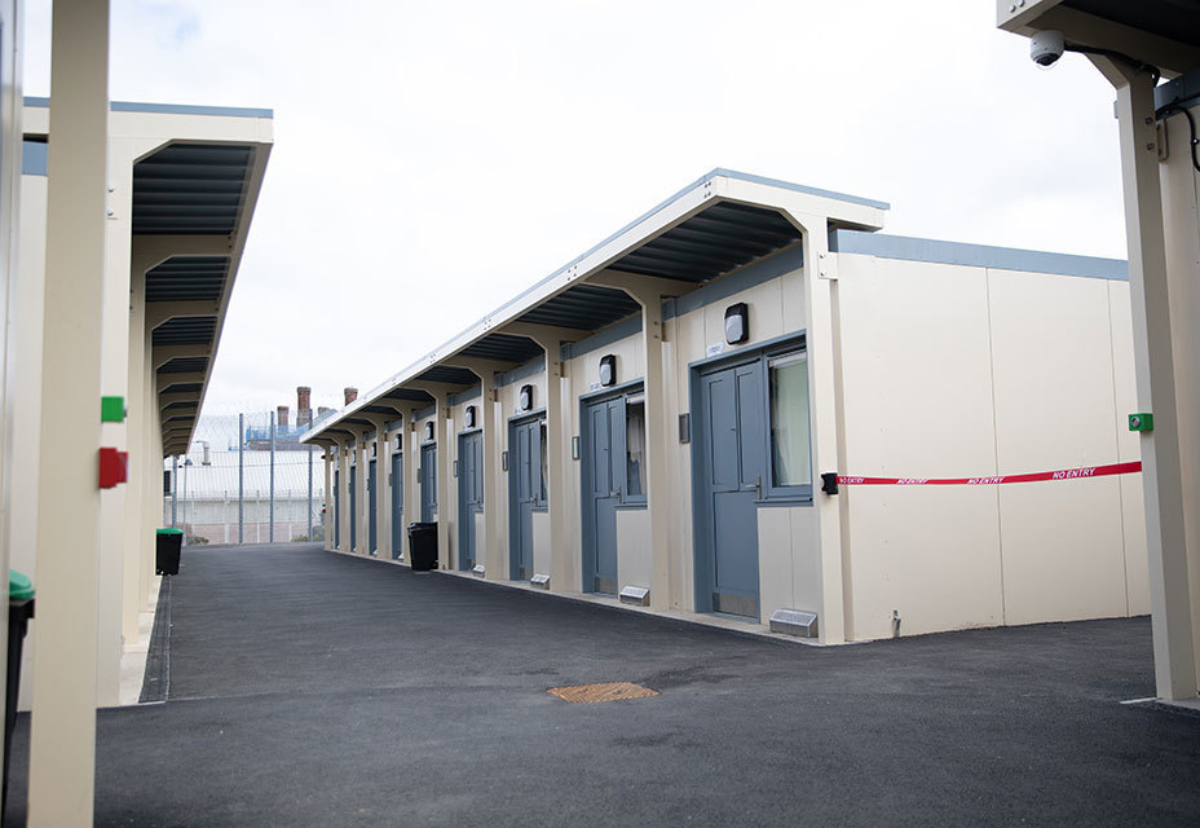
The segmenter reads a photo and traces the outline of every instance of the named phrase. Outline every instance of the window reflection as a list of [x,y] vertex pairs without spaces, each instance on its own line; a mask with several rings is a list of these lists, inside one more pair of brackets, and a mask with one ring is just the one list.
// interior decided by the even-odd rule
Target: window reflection
[[812,485],[807,361],[805,353],[796,353],[773,359],[768,363],[769,371],[772,462],[773,486]]
[[628,497],[640,497],[645,495],[645,401],[644,396],[627,398],[626,405],[626,492]]

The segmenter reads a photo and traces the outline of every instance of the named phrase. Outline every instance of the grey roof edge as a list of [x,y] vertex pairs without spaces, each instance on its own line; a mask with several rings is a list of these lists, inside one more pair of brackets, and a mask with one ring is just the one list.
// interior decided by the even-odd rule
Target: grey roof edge
[[[268,108],[256,108],[156,103],[142,102],[110,101],[110,110],[116,112],[126,112],[229,117],[260,118],[273,119],[274,115],[273,110]],[[50,98],[41,96],[25,96],[24,105],[30,107],[47,108],[50,104]]]
[[1052,274],[1128,281],[1127,261],[1122,260],[963,243],[851,230],[836,230],[830,233],[830,250],[839,253],[869,255],[884,258]]

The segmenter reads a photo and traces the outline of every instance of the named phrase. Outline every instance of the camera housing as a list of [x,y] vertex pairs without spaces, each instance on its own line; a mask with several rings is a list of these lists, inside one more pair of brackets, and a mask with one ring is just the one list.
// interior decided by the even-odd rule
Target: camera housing
[[1039,32],[1031,38],[1031,58],[1039,67],[1048,68],[1054,65],[1062,56],[1065,50],[1065,43],[1062,31],[1048,30]]

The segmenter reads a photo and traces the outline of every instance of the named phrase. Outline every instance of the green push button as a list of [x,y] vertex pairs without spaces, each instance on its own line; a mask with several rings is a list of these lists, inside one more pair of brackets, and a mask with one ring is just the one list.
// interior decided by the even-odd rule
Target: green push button
[[1153,413],[1137,413],[1129,415],[1128,420],[1129,430],[1132,432],[1149,432],[1154,430]]
[[19,572],[10,569],[10,600],[22,600],[34,597],[35,592],[31,580],[25,575]]
[[126,417],[126,408],[124,398],[120,396],[103,396],[101,402],[101,416],[102,422],[123,422]]

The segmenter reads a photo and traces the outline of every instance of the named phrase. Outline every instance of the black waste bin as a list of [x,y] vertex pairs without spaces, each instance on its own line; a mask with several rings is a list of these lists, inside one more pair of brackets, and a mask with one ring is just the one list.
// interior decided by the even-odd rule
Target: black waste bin
[[411,568],[416,571],[428,571],[438,568],[438,550],[437,523],[409,523],[408,530],[409,545],[411,560]]
[[183,531],[176,528],[165,528],[157,530],[156,537],[156,575],[178,575],[183,537]]
[[34,613],[34,589],[29,578],[18,572],[10,570],[10,582],[9,623],[8,632],[6,712],[4,737],[4,766],[2,786],[0,793],[0,824],[2,824],[6,806],[11,753],[11,742],[17,714],[17,703],[20,684],[23,644],[29,622]]

